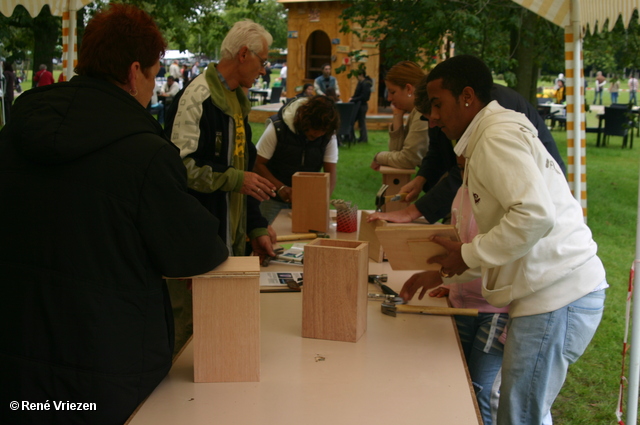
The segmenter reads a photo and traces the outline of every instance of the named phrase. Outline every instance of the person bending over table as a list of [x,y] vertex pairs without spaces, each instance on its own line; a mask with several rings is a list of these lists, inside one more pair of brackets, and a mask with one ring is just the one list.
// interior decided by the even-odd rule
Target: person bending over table
[[293,174],[300,171],[317,172],[322,169],[330,174],[330,191],[334,190],[337,180],[338,142],[335,134],[339,124],[339,115],[333,100],[326,96],[319,95],[310,98],[304,97],[293,100],[281,108],[278,113],[270,118],[270,122],[257,144],[258,157],[253,171],[267,179],[278,188],[275,198],[263,201],[259,207],[263,215],[271,224],[281,209],[291,208],[293,193],[291,185]]
[[469,202],[478,226],[478,235],[469,243],[456,242],[439,237],[432,239],[447,249],[447,254],[427,261],[441,265],[441,274],[445,277],[462,274],[468,269],[482,268],[482,295],[495,307],[509,306],[508,337],[505,343],[497,420],[499,424],[541,424],[550,414],[550,409],[564,382],[569,366],[579,359],[594,335],[602,317],[607,282],[603,265],[597,254],[597,246],[584,220],[581,204],[573,197],[559,166],[541,144],[535,128],[527,118],[503,107],[491,99],[492,73],[480,59],[463,54],[439,63],[427,76],[427,89],[432,116],[450,140],[456,140],[455,153],[465,157],[464,184],[470,194],[464,201]]
[[[456,162],[456,156],[453,150],[453,144],[441,130],[438,122],[432,118],[429,122],[430,126],[429,133],[430,141],[427,153],[422,162],[416,177],[400,189],[400,193],[407,193],[406,202],[417,201],[401,210],[385,213],[375,213],[370,216],[369,221],[382,219],[393,222],[410,222],[422,216],[430,223],[434,223],[444,218],[449,214],[454,197],[462,182],[462,177]],[[563,173],[567,171],[551,133],[535,108],[522,96],[514,90],[498,84],[493,84],[490,95],[492,99],[497,101],[501,106],[524,114],[535,127],[538,133],[538,137],[547,151],[551,154]],[[430,108],[426,87],[426,77],[416,86],[415,97],[415,108],[424,114],[423,119],[427,119]],[[423,196],[417,199],[421,191],[426,192]]]
[[[414,109],[414,94],[416,85],[424,78],[424,72],[416,63],[409,61],[402,61],[391,68],[385,76],[385,82],[388,93],[387,101],[391,102],[393,110],[393,121],[389,128],[389,151],[383,151],[376,154],[370,166],[377,171],[381,165],[402,169],[411,169],[418,166],[427,152],[429,144],[428,123],[420,120],[421,113]],[[409,116],[405,126],[404,117],[407,112]]]

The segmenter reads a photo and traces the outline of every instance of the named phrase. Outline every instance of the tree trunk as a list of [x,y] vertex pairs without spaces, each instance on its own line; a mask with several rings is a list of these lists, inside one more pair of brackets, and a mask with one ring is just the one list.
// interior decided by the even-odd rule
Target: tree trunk
[[511,41],[513,56],[517,64],[513,70],[512,70],[516,76],[516,84],[514,89],[532,103],[536,104],[537,78],[539,66],[536,59],[535,50],[537,15],[523,8],[521,26],[512,31]]
[[41,64],[45,64],[50,71],[53,71],[52,60],[61,36],[61,18],[52,16],[47,5],[41,11],[38,16],[33,19],[34,48],[33,59],[33,74],[37,73]]

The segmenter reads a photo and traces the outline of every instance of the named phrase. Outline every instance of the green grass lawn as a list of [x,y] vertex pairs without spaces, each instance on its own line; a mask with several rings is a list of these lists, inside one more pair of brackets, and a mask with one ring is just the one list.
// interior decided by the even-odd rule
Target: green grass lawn
[[[603,320],[593,341],[581,359],[570,368],[567,380],[553,407],[554,425],[593,425],[616,424],[615,409],[618,392],[626,296],[630,266],[634,260],[640,149],[621,149],[622,137],[612,137],[607,148],[595,148],[596,134],[587,134],[587,157],[588,223],[599,246],[599,254],[605,266],[609,285]],[[387,149],[388,137],[385,131],[369,131],[369,143],[341,147],[338,165],[338,183],[332,197],[354,202],[361,209],[375,209],[375,194],[381,185],[381,176],[368,167],[375,153]],[[552,132],[566,163],[566,132],[557,130]],[[255,142],[264,129],[264,124],[253,124]]]

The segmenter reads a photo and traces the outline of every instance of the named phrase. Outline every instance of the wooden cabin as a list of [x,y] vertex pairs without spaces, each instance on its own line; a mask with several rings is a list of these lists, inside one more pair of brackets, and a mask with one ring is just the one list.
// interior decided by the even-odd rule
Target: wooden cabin
[[[288,51],[287,62],[288,70],[286,96],[292,97],[299,93],[305,83],[313,83],[314,79],[322,74],[322,66],[327,63],[331,64],[333,76],[337,78],[342,101],[347,101],[354,93],[358,80],[354,77],[348,78],[349,71],[357,68],[358,64],[350,63],[349,53],[354,50],[364,50],[369,57],[362,59],[366,66],[367,74],[375,81],[369,103],[368,115],[378,114],[378,100],[384,87],[380,79],[380,58],[377,40],[360,40],[353,34],[344,34],[340,32],[341,23],[340,16],[343,10],[349,6],[348,2],[328,0],[305,1],[301,0],[277,0],[288,9]],[[346,71],[338,74],[334,70],[344,64],[348,65]]]

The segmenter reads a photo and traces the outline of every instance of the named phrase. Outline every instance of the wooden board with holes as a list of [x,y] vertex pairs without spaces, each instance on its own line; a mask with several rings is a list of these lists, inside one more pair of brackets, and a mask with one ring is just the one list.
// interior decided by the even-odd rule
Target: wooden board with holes
[[382,247],[391,266],[395,270],[436,270],[440,269],[440,264],[428,264],[427,259],[436,256],[446,254],[446,250],[440,245],[429,240],[432,236],[440,236],[455,241],[460,240],[455,227],[450,225],[421,225],[419,226],[382,226],[375,229],[375,233]]

